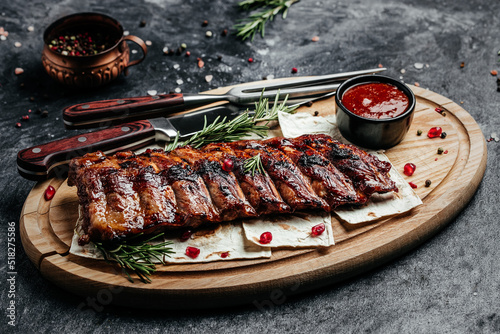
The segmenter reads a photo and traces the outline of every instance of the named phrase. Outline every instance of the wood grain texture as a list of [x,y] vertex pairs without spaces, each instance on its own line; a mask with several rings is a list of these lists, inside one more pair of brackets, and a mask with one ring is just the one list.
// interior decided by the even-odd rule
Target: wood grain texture
[[146,96],[88,102],[66,107],[63,111],[63,119],[70,124],[77,124],[83,122],[87,122],[91,121],[95,123],[99,123],[101,119],[126,119],[133,120],[136,113],[141,113],[147,110],[153,110],[171,108],[175,111],[183,110],[184,99],[182,94],[160,94],[153,96]]
[[155,139],[155,129],[148,120],[142,120],[118,125],[104,129],[54,141],[42,144],[19,151],[17,158],[17,164],[20,172],[23,176],[38,175],[48,176],[53,171],[55,175],[58,171],[51,170],[62,163],[67,163],[73,158],[81,156],[85,154],[99,150],[106,152],[119,149],[123,150],[128,149],[134,149],[134,147],[141,147],[148,144],[153,144]]
[[[384,219],[364,226],[350,226],[332,218],[336,245],[327,249],[315,250],[275,250],[271,259],[218,262],[203,264],[183,264],[160,266],[151,284],[129,283],[117,269],[100,261],[81,258],[68,254],[73,229],[77,216],[77,198],[75,189],[68,187],[65,180],[53,179],[37,184],[30,193],[25,203],[21,217],[21,237],[25,251],[44,277],[61,287],[78,295],[94,297],[104,291],[118,291],[112,295],[112,303],[134,307],[172,309],[187,309],[226,306],[270,300],[279,294],[296,294],[340,281],[379,266],[418,246],[448,224],[467,204],[475,192],[483,176],[487,159],[484,137],[475,121],[463,108],[446,98],[430,91],[411,86],[417,98],[416,112],[410,131],[402,143],[386,152],[394,166],[401,172],[405,163],[412,162],[417,166],[415,174],[405,179],[418,185],[417,192],[425,203],[406,214]],[[334,112],[334,98],[314,103],[312,107],[302,107],[299,111],[326,115]],[[440,125],[447,134],[446,138],[429,139],[426,135],[427,129]],[[43,192],[50,183],[57,189],[55,197],[48,203],[43,198]],[[436,107],[444,108],[446,117],[434,111]],[[439,155],[436,150],[441,146],[448,153]],[[427,178],[433,182],[430,187],[423,186]],[[423,130],[421,137],[416,135],[417,128]],[[222,93],[225,89],[218,89],[212,93]]]

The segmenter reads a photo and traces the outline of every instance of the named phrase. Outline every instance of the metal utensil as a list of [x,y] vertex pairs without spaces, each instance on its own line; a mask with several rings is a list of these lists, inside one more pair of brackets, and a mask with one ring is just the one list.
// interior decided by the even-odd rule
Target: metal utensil
[[[217,117],[224,118],[231,120],[241,114],[241,109],[231,103],[220,106],[199,110],[168,118],[162,117],[126,123],[105,129],[58,140],[28,148],[20,151],[17,157],[18,172],[24,177],[33,180],[45,179],[50,175],[63,176],[67,170],[67,165],[71,159],[94,151],[101,150],[106,154],[110,154],[124,150],[136,150],[158,142],[168,142],[172,140],[179,134],[181,141],[203,129],[204,125],[213,123]],[[313,101],[332,96],[336,93],[332,92],[308,101]],[[289,107],[299,106],[307,102],[303,102]]]
[[79,128],[103,126],[108,126],[112,123],[116,123],[161,116],[165,116],[171,113],[189,109],[221,101],[228,101],[239,106],[246,106],[258,101],[261,96],[265,98],[274,98],[278,91],[283,99],[287,94],[290,100],[301,98],[310,98],[336,90],[340,82],[355,76],[377,73],[385,70],[385,67],[367,70],[300,78],[246,85],[240,85],[233,88],[224,94],[217,95],[205,94],[166,94],[99,101],[78,104],[63,109],[63,118],[65,126],[71,128]]

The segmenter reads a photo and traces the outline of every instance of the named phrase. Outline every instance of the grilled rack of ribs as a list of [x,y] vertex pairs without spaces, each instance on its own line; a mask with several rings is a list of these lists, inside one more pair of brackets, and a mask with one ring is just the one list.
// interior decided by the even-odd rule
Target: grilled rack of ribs
[[[121,152],[109,157],[99,151],[71,160],[68,181],[69,186],[76,186],[80,204],[84,234],[78,241],[83,244],[93,241],[110,241],[143,233],[148,234],[166,230],[185,228],[195,228],[201,225],[263,215],[288,213],[298,210],[319,210],[330,211],[341,205],[349,204],[358,205],[365,203],[372,194],[399,191],[388,175],[391,165],[354,146],[340,143],[325,135],[305,135],[294,139],[276,138],[265,140],[246,140],[229,143],[213,143],[199,149],[186,146],[167,153],[162,150],[148,150],[143,153]],[[265,173],[255,173],[245,170],[245,161],[259,153]]]

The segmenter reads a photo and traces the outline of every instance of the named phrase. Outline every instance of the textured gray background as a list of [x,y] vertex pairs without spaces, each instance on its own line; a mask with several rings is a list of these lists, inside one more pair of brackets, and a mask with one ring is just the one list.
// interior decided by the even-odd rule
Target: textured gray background
[[[239,41],[233,36],[220,37],[220,32],[246,15],[236,8],[236,1],[166,1],[62,1],[47,0],[43,1],[3,1],[0,5],[0,23],[10,34],[6,41],[0,41],[0,86],[1,138],[0,245],[5,245],[8,221],[18,222],[23,203],[34,183],[23,179],[16,172],[15,156],[20,149],[76,133],[63,128],[59,113],[63,107],[85,101],[146,94],[151,89],[166,93],[179,86],[183,92],[196,92],[240,82],[258,80],[265,76],[288,77],[293,66],[299,69],[297,75],[314,75],[375,67],[381,64],[389,68],[386,74],[412,84],[416,82],[459,103],[474,117],[487,138],[494,132],[500,132],[500,98],[495,78],[488,73],[493,69],[500,70],[497,53],[500,48],[500,3],[496,1],[447,0],[443,1],[311,1],[303,0],[291,7],[287,20],[278,19],[268,25],[265,40],[257,36],[253,43]],[[417,249],[384,266],[345,282],[295,297],[288,297],[277,305],[260,310],[254,306],[208,311],[142,311],[106,306],[102,310],[82,312],[77,308],[85,299],[66,292],[42,278],[25,254],[18,236],[17,243],[17,332],[42,332],[105,333],[109,332],[244,333],[264,332],[415,333],[500,333],[500,316],[499,177],[498,166],[499,142],[489,142],[486,174],[475,196],[465,210],[440,233]],[[130,33],[152,42],[146,61],[130,70],[130,74],[95,92],[72,91],[52,82],[41,67],[42,34],[45,27],[58,17],[80,11],[96,11],[106,13],[118,19]],[[0,304],[3,312],[7,306],[6,247],[0,246]],[[178,47],[182,42],[187,44],[192,57],[162,55],[163,46]],[[48,109],[48,119],[32,113],[31,119],[19,129],[13,126],[28,109]],[[204,58],[205,68],[199,69],[196,65],[196,57]],[[15,67],[22,67],[26,72],[19,76],[14,75]],[[0,330],[7,327],[7,318],[0,317]],[[206,30],[214,31],[214,38],[205,38]],[[414,63],[429,64],[422,69],[415,69]],[[204,76],[212,74],[214,79],[208,84]],[[201,27],[202,20],[209,20],[208,27]],[[141,20],[146,20],[146,27],[138,27]],[[20,48],[13,47],[16,41],[23,42]],[[317,35],[321,39],[315,43],[310,39]],[[35,29],[32,33],[26,29],[31,24]],[[249,56],[256,62],[247,63]]]

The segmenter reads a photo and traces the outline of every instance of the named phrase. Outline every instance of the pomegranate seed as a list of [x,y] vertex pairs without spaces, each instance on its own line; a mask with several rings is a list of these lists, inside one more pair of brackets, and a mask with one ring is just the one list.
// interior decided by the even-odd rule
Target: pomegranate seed
[[29,120],[29,116],[27,115],[23,115],[22,118],[22,120],[26,121]]
[[186,249],[186,250],[185,254],[189,257],[193,259],[195,259],[199,256],[200,252],[200,249],[194,247],[188,246]]
[[435,108],[435,111],[439,113],[442,113],[443,111],[443,109],[439,107]]
[[179,238],[180,241],[183,242],[187,241],[189,238],[190,240],[190,238],[193,233],[193,231],[192,230],[188,230],[183,233],[182,234]]
[[429,130],[427,135],[429,138],[433,138],[440,137],[442,132],[442,128],[440,127],[434,127]]
[[298,72],[298,69],[295,67],[293,67],[291,71],[291,73],[295,73],[294,74]]
[[18,128],[20,128],[22,126],[21,123],[18,122],[14,125]]
[[54,196],[56,191],[55,190],[53,186],[49,185],[46,189],[44,193],[44,197],[46,201],[47,201],[51,200]]
[[262,233],[259,240],[261,244],[269,244],[272,240],[272,233],[270,232],[266,232]]
[[248,57],[248,62],[251,63],[255,60],[254,59],[250,57],[249,59]]
[[409,185],[412,186],[410,187],[414,189],[418,187],[417,186],[415,183],[411,182],[409,182]]
[[220,254],[220,257],[223,258],[227,258],[229,256],[229,252],[224,252]]
[[320,223],[320,224],[313,226],[312,229],[311,234],[314,236],[318,236],[322,234],[325,230],[325,225],[324,223]]
[[225,159],[223,163],[222,168],[224,171],[229,172],[233,170],[234,164],[232,160],[228,158],[229,159]]
[[412,176],[416,169],[416,168],[415,164],[411,163],[406,163],[404,167],[404,174],[408,176]]

